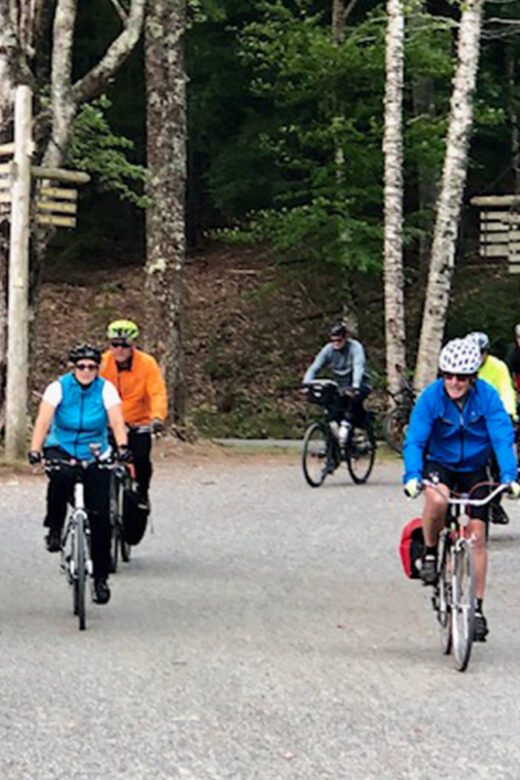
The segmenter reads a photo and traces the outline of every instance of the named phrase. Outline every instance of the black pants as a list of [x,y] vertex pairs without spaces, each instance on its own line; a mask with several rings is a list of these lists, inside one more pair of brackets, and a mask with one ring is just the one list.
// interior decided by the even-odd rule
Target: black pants
[[133,456],[138,487],[143,498],[148,499],[148,492],[153,471],[151,460],[151,454],[152,440],[151,433],[147,432],[140,432],[130,429],[128,433],[128,443]]
[[[83,473],[85,504],[88,512],[91,531],[91,551],[95,577],[104,578],[108,576],[110,560],[110,537],[109,506],[110,472],[99,468],[94,462]],[[68,501],[72,501],[75,478],[74,471],[64,466],[63,470],[51,473],[49,480],[47,494],[47,512],[44,521],[44,526],[57,531],[61,531],[66,517]],[[51,459],[69,457],[56,448],[46,448],[45,453],[46,458]]]
[[[464,493],[471,493],[471,498],[476,499],[481,499],[489,495],[490,489],[488,485],[488,476],[485,467],[471,471],[454,471],[443,465],[434,461],[426,460],[423,467],[423,477],[430,480],[435,481],[437,478],[441,483],[446,485],[452,490]],[[473,518],[488,522],[489,505],[477,507],[468,507],[468,515]],[[477,487],[474,486],[480,483],[485,483]]]
[[339,423],[342,419],[347,419],[352,423],[353,427],[362,428],[366,426],[367,422],[367,414],[363,406],[363,401],[369,395],[369,390],[365,389],[361,389],[358,395],[354,398],[337,393],[328,407],[328,414],[329,418]]

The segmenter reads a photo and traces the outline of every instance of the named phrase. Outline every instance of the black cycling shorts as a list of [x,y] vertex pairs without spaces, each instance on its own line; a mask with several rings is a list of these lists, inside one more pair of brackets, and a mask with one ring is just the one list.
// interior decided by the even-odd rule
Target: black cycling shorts
[[[454,471],[439,463],[434,461],[426,460],[423,469],[423,477],[432,481],[438,480],[441,483],[447,485],[450,489],[460,493],[469,493],[471,490],[471,498],[480,499],[486,497],[491,490],[488,483],[472,491],[473,486],[482,482],[489,483],[489,477],[485,467],[472,471]],[[489,505],[485,505],[480,507],[468,507],[468,513],[471,518],[488,522]]]

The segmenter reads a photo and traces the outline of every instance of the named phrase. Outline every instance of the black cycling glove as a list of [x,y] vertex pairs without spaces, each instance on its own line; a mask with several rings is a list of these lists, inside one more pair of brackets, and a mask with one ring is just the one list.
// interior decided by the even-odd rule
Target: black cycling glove
[[123,463],[131,463],[133,460],[133,452],[129,449],[127,445],[122,445],[118,447],[117,460]]
[[43,458],[42,452],[34,450],[31,450],[28,454],[28,460],[31,465],[35,465],[41,462]]

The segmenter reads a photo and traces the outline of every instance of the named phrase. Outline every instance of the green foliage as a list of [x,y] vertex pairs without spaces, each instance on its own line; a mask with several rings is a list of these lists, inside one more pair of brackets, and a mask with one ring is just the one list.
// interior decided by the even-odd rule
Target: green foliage
[[114,191],[123,199],[143,208],[147,205],[148,200],[142,193],[142,188],[145,178],[145,167],[129,161],[127,154],[135,147],[132,141],[122,136],[113,133],[106,118],[106,113],[112,102],[104,95],[82,106],[75,121],[72,138],[67,157],[67,164],[93,174],[96,182],[102,191]]

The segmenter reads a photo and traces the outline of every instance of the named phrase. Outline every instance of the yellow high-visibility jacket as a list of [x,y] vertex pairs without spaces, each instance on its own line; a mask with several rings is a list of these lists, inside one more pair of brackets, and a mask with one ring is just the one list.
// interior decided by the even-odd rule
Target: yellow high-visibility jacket
[[492,355],[488,355],[485,362],[478,372],[478,377],[486,381],[496,389],[502,401],[507,412],[515,421],[517,420],[516,405],[516,395],[509,370],[506,363]]

